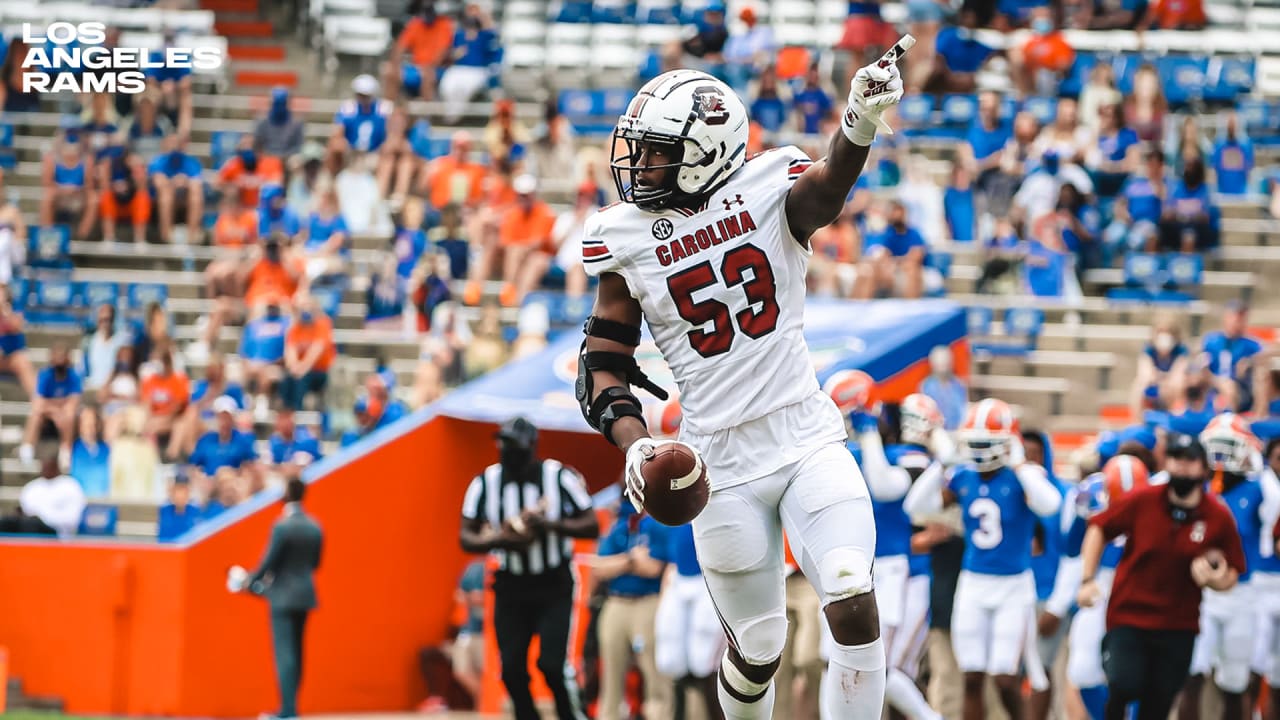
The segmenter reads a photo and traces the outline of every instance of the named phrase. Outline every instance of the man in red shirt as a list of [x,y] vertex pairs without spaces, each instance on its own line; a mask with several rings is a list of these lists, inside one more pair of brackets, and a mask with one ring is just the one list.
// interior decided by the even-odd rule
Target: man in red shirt
[[1122,535],[1127,537],[1124,555],[1117,568],[1107,610],[1107,632],[1103,640],[1103,662],[1110,692],[1106,708],[1106,720],[1123,720],[1128,703],[1139,702],[1138,720],[1165,720],[1187,677],[1197,633],[1202,589],[1228,590],[1246,567],[1243,547],[1231,512],[1222,502],[1204,491],[1211,474],[1204,449],[1195,437],[1179,435],[1169,439],[1165,467],[1169,477],[1168,485],[1156,485],[1131,493],[1091,519],[1081,550],[1082,580],[1078,600],[1086,608],[1099,600],[1099,590],[1094,579],[1104,545]]

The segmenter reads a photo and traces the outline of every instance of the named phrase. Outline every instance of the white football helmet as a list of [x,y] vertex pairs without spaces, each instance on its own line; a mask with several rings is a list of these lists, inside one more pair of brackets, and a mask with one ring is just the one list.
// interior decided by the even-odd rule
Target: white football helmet
[[[662,74],[645,84],[631,101],[615,127],[611,167],[619,195],[622,199],[648,211],[695,204],[697,199],[715,190],[745,163],[749,121],[745,104],[728,85],[708,74],[696,70],[680,69]],[[642,166],[642,149],[648,144],[668,146],[673,160],[663,165]],[[637,183],[637,173],[642,170],[664,168],[669,170],[661,186],[642,186]]]
[[1014,456],[1013,447],[1018,438],[1018,425],[1015,415],[1008,404],[998,399],[987,398],[970,404],[966,417],[959,430],[958,435],[968,459],[981,472],[991,472],[1011,464]]
[[1211,469],[1240,474],[1248,474],[1258,469],[1260,465],[1261,443],[1252,432],[1246,420],[1240,416],[1232,413],[1224,413],[1211,420],[1199,436],[1200,441],[1205,449]]
[[944,418],[936,403],[930,396],[919,393],[913,393],[904,399],[899,407],[900,421],[900,438],[902,442],[929,447],[935,431],[944,425]]

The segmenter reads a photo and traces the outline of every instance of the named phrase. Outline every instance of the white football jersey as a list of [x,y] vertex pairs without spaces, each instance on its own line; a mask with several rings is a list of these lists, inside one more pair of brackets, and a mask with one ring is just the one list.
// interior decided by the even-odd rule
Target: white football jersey
[[750,158],[699,210],[644,211],[623,202],[604,208],[586,221],[582,257],[587,274],[617,273],[624,278],[631,293],[640,303],[647,326],[679,385],[683,432],[705,435],[736,426],[807,399],[820,389],[803,335],[807,264],[811,252],[795,240],[786,224],[785,199],[793,182],[812,162],[798,147],[783,147]]

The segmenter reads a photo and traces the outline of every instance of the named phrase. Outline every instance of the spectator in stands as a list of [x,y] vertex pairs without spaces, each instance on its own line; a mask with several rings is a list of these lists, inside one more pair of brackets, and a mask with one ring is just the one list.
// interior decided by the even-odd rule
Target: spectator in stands
[[1096,65],[1090,70],[1088,78],[1078,97],[1078,113],[1081,125],[1096,133],[1100,121],[1099,110],[1100,106],[1125,102],[1124,98],[1116,87],[1114,71],[1111,64],[1103,62]]
[[1080,125],[1077,111],[1078,106],[1075,100],[1070,98],[1060,98],[1058,102],[1054,122],[1048,125],[1042,130],[1033,150],[1034,155],[1041,155],[1054,151],[1063,163],[1080,163],[1094,142],[1094,138],[1087,128]]
[[474,333],[462,350],[463,377],[468,379],[481,376],[503,365],[509,358],[509,348],[502,335],[500,308],[495,304],[487,304],[482,308],[480,318],[476,324]]
[[1098,196],[1106,198],[1114,197],[1119,193],[1130,174],[1137,171],[1140,162],[1141,146],[1136,132],[1124,124],[1122,105],[1118,102],[1098,106],[1099,121],[1093,146],[1087,150],[1084,161],[1093,178]]
[[973,33],[978,27],[977,14],[971,7],[961,8],[956,26],[944,27],[937,35],[935,43],[935,63],[925,86],[926,92],[971,92],[975,89],[977,72],[996,51],[975,38]]
[[1159,144],[1163,137],[1165,115],[1168,108],[1158,73],[1151,64],[1142,64],[1134,74],[1132,93],[1125,98],[1123,116],[1138,135],[1140,141]]
[[[157,446],[168,448],[174,432],[190,399],[190,382],[186,374],[177,370],[174,365],[174,351],[171,342],[163,342],[155,347],[152,355],[158,366],[151,374],[144,376],[141,385],[141,399],[149,411],[146,434],[156,439]],[[171,459],[177,456],[169,455]]]
[[471,137],[467,131],[457,131],[452,135],[450,154],[432,161],[423,177],[422,190],[426,190],[432,207],[439,211],[451,203],[472,208],[480,201],[483,191],[483,180],[486,173],[484,166],[470,161]]
[[562,212],[557,218],[552,230],[552,242],[557,248],[554,264],[558,272],[563,275],[566,296],[571,299],[581,298],[585,295],[588,283],[582,260],[582,239],[586,219],[598,210],[595,192],[590,183],[582,183],[578,187],[573,208]]
[[440,223],[428,231],[427,237],[433,247],[447,255],[449,259],[449,278],[453,280],[465,279],[468,275],[470,251],[469,235],[461,221],[461,211],[459,206],[451,204],[445,206],[440,214]]
[[893,296],[912,298],[919,298],[923,289],[923,266],[927,253],[927,244],[918,231],[907,224],[906,209],[902,201],[894,200],[889,203],[887,226],[882,231],[868,235],[864,248],[854,292],[855,297],[862,299]]
[[544,349],[547,344],[547,334],[550,328],[550,321],[549,312],[545,304],[537,302],[524,305],[520,310],[517,321],[517,335],[512,345],[512,360],[518,359],[532,355]]
[[416,0],[410,10],[411,17],[398,38],[383,69],[384,83],[388,89],[388,95],[393,98],[397,96],[402,86],[407,87],[416,84],[417,94],[424,100],[435,100],[438,75],[447,63],[455,35],[455,28],[452,19],[438,13],[433,0]]
[[978,107],[977,114],[967,136],[967,142],[959,147],[958,151],[963,164],[969,167],[976,176],[976,185],[979,190],[983,190],[987,181],[999,171],[1003,153],[1001,152],[1012,137],[1013,129],[1008,122],[1000,118],[1000,95],[993,91],[983,91],[978,96]]
[[543,121],[534,129],[527,155],[527,170],[541,182],[569,177],[574,174],[577,149],[575,133],[571,121],[559,112],[558,102],[550,98],[544,105]]
[[775,53],[777,49],[772,26],[760,23],[755,8],[747,4],[739,10],[738,18],[746,28],[745,32],[730,35],[723,50],[725,80],[740,93],[744,93],[749,82],[771,65]]
[[354,151],[360,153],[376,152],[387,138],[387,122],[392,109],[391,103],[380,98],[380,85],[372,75],[362,74],[353,79],[351,86],[355,98],[343,102],[335,116],[332,138],[339,141],[344,152]]
[[1225,116],[1223,130],[1213,148],[1212,159],[1215,173],[1217,193],[1228,195],[1243,195],[1249,192],[1249,175],[1254,165],[1254,156],[1252,143],[1241,131],[1238,116],[1235,111],[1228,111]]
[[[547,269],[550,257],[555,248],[552,244],[552,232],[556,218],[549,206],[537,196],[537,182],[531,175],[523,175],[516,179],[513,188],[516,194],[516,201],[502,216],[499,233],[502,257],[503,286],[499,300],[507,307],[518,305],[525,295],[539,284]],[[482,270],[486,261],[482,258],[476,265]]]
[[257,237],[266,237],[280,233],[291,241],[299,236],[303,227],[302,220],[288,207],[284,190],[280,185],[272,184],[262,187],[260,194],[260,203],[257,210],[258,227]]
[[971,242],[975,239],[976,225],[976,216],[971,172],[963,163],[953,160],[949,175],[950,180],[943,193],[944,212],[949,238],[957,242]]
[[114,371],[118,352],[129,340],[127,334],[117,327],[115,307],[107,302],[94,308],[95,319],[92,333],[86,338],[84,350],[84,381],[86,389],[98,391],[105,387]]
[[408,297],[416,311],[418,331],[430,331],[432,318],[437,307],[451,299],[452,294],[449,288],[449,262],[447,256],[436,253],[424,255],[421,262],[415,267],[409,278],[405,281]]
[[[389,210],[379,192],[374,172],[377,162],[377,157],[370,155],[356,158],[334,177],[333,182],[327,185],[335,189],[338,196],[341,215],[349,232],[357,235],[366,233],[389,234],[392,230]],[[323,191],[326,186],[322,185],[319,189]]]
[[484,642],[486,569],[484,560],[474,560],[468,564],[461,577],[455,595],[455,602],[465,608],[465,620],[459,628],[450,655],[453,675],[477,704],[481,696],[485,662],[485,651]]
[[1039,165],[1026,176],[1013,199],[1010,216],[1014,221],[1023,223],[1029,228],[1043,216],[1056,211],[1063,184],[1073,184],[1082,196],[1090,196],[1093,192],[1093,184],[1087,173],[1077,165],[1065,163],[1055,151],[1048,151],[1041,157]]
[[822,132],[821,126],[830,116],[834,106],[831,97],[822,87],[819,68],[815,63],[806,73],[804,86],[792,97],[792,105],[797,129],[804,134],[813,135]]
[[285,373],[281,388],[284,404],[295,410],[303,409],[305,398],[310,394],[322,396],[327,385],[329,369],[336,355],[331,320],[319,311],[314,300],[304,295],[295,304],[295,315],[286,332],[285,341]]
[[84,407],[80,409],[77,424],[77,436],[72,448],[70,466],[70,473],[80,484],[85,495],[90,498],[102,498],[110,495],[110,448],[105,441],[103,424],[97,409],[92,407]]
[[130,150],[141,159],[142,163],[149,164],[160,153],[163,139],[175,133],[174,129],[168,118],[159,114],[154,98],[144,94],[138,100],[134,114],[129,124],[126,136]]
[[295,471],[287,466],[299,467],[307,465],[323,457],[318,439],[304,426],[297,426],[294,410],[287,408],[283,408],[276,413],[273,432],[269,438],[271,472],[276,475],[283,476]]
[[1038,89],[1056,90],[1059,80],[1071,67],[1075,59],[1075,52],[1063,33],[1055,26],[1052,12],[1049,6],[1031,8],[1029,16],[1031,35],[1011,57],[1019,89],[1025,95],[1037,93]]
[[13,280],[15,269],[25,266],[28,237],[27,224],[18,206],[7,197],[4,185],[4,171],[0,167],[0,284],[7,284]]
[[1186,374],[1190,354],[1181,337],[1181,329],[1171,317],[1160,317],[1153,323],[1151,339],[1138,357],[1137,369],[1131,391],[1130,406],[1134,417],[1141,417],[1144,409],[1163,410],[1183,391],[1178,384]]
[[415,370],[413,383],[409,395],[409,405],[415,411],[441,398],[446,390],[446,374],[448,366],[455,365],[459,355],[445,340],[438,336],[431,335],[423,338],[420,348],[418,362]]
[[1138,31],[1145,31],[1154,25],[1157,29],[1172,30],[1203,30],[1208,24],[1207,18],[1202,0],[1153,0],[1148,8],[1146,15],[1137,26]]
[[264,239],[260,249],[255,251],[256,260],[252,266],[246,279],[244,300],[246,308],[254,308],[262,305],[277,304],[283,307],[289,305],[296,294],[306,289],[305,261],[289,247],[288,239],[280,235],[271,235]]
[[305,214],[313,204],[313,197],[320,186],[333,180],[333,175],[329,173],[325,166],[325,148],[318,143],[308,140],[297,155],[289,159],[290,177],[287,189],[287,200],[290,208],[297,214]]
[[1214,416],[1230,408],[1229,399],[1222,397],[1215,387],[1213,375],[1207,365],[1206,356],[1200,355],[1189,360],[1186,366],[1186,374],[1173,385],[1181,390],[1180,395],[1174,398],[1169,406],[1169,426],[1172,431],[1185,434],[1198,435]]
[[[150,302],[144,311],[143,318],[132,327],[133,356],[134,370],[141,377],[146,364],[155,360],[153,353],[159,345],[171,345],[173,342],[171,334],[170,320],[164,306],[158,302]],[[175,366],[180,370],[185,368],[180,358],[174,358]]]
[[111,440],[110,468],[111,498],[116,499],[152,500],[155,496],[155,486],[160,459],[155,442],[144,434],[148,418],[146,409],[131,405],[120,412],[120,430],[118,436]]
[[944,418],[944,427],[948,430],[954,430],[960,426],[967,408],[968,398],[968,391],[964,382],[955,375],[953,357],[950,347],[943,345],[938,345],[931,349],[929,356],[930,375],[922,382],[919,391],[935,401]]
[[407,280],[400,277],[397,271],[395,256],[389,252],[382,254],[382,261],[371,275],[365,293],[366,305],[365,328],[370,329],[396,330],[403,327],[403,317],[408,297]]
[[1095,0],[1081,0],[1078,12],[1074,13],[1071,26],[1081,29],[1101,30],[1118,29],[1133,30],[1146,14],[1147,0]]
[[272,299],[252,309],[253,314],[243,329],[239,353],[244,365],[246,390],[255,397],[255,417],[265,418],[269,409],[269,397],[273,396],[276,385],[280,381],[285,352],[285,336],[289,320],[278,299]]
[[94,194],[94,183],[93,164],[82,148],[80,130],[64,129],[57,132],[52,150],[42,159],[41,190],[38,219],[41,226],[46,227],[63,220],[78,219],[76,237],[82,240],[87,238],[93,227],[97,213],[97,204]]
[[1026,245],[1013,223],[1006,216],[995,221],[993,231],[985,240],[982,270],[980,276],[975,284],[974,292],[978,294],[1016,294],[1018,289],[1010,286],[1007,281],[1011,272],[1019,268],[1026,254]]
[[854,61],[849,64],[849,77],[845,80],[851,80],[853,71],[863,62],[876,57],[896,41],[900,34],[893,26],[882,19],[880,2],[873,0],[851,0],[848,4],[848,16],[845,21],[841,39],[836,46],[836,50],[851,53]]
[[145,244],[147,226],[151,218],[152,202],[148,188],[145,164],[124,145],[112,145],[104,152],[102,161],[97,163],[98,181],[96,186],[101,188],[99,211],[102,222],[103,241],[109,243],[116,243],[116,224],[125,219],[132,225],[132,238],[136,246]]
[[1095,205],[1072,183],[1064,183],[1060,188],[1054,216],[1060,248],[1075,255],[1075,265],[1079,272],[1101,265],[1102,252],[1101,245],[1101,217]]
[[214,428],[199,438],[189,459],[193,479],[199,486],[204,479],[217,476],[223,468],[231,468],[255,487],[261,485],[259,464],[253,434],[235,429],[235,414],[239,409],[235,399],[223,395],[212,402],[212,409],[215,416]]
[[214,418],[213,404],[222,397],[229,397],[235,402],[238,411],[248,409],[243,387],[227,378],[226,358],[219,352],[214,352],[209,357],[205,370],[205,377],[194,384],[190,402],[172,436],[168,453],[171,458],[191,453],[206,424]]
[[700,17],[689,27],[685,37],[675,43],[668,51],[668,55],[679,65],[698,68],[717,75],[723,73],[725,47],[729,39],[725,3],[719,0],[710,0],[704,6]]
[[912,154],[907,158],[904,175],[897,189],[898,200],[906,207],[908,225],[917,229],[928,246],[935,246],[945,242],[949,239],[946,226],[943,191],[934,179],[930,170],[930,161],[922,154]]
[[[1020,292],[1038,297],[1077,299],[1081,296],[1076,275],[1078,261],[1067,241],[1082,224],[1071,224],[1074,215],[1069,206],[1044,215],[1031,222],[1022,247],[1021,284]],[[1060,188],[1060,197],[1063,192],[1071,193]]]
[[174,540],[196,526],[201,518],[201,509],[192,503],[190,482],[186,473],[178,471],[170,484],[167,503],[160,507],[158,517],[157,541],[168,542]]
[[385,401],[373,396],[367,392],[362,392],[356,400],[353,409],[356,421],[356,426],[343,434],[340,443],[341,447],[347,447],[357,442],[372,433],[388,425],[403,416],[403,412],[395,409]]
[[[166,135],[161,144],[161,153],[151,160],[148,169],[148,177],[155,192],[157,207],[156,215],[162,242],[167,243],[176,240],[183,245],[190,239],[194,239],[197,245],[201,242],[203,232],[204,194],[203,168],[200,160],[186,152],[186,137],[175,134]],[[175,218],[185,209],[186,226],[180,234],[175,234]],[[237,193],[229,193],[227,197],[237,197]]]
[[304,123],[302,119],[293,115],[290,109],[290,96],[287,88],[277,87],[271,91],[267,114],[259,119],[254,128],[254,144],[266,155],[282,159],[288,159],[300,152],[304,141]]
[[23,486],[18,500],[23,513],[28,516],[38,518],[64,538],[72,536],[77,532],[86,503],[84,493],[79,483],[71,477],[61,472],[59,461],[54,455],[42,458],[41,474]]
[[1205,334],[1201,347],[1201,358],[1214,380],[1214,386],[1226,401],[1226,408],[1237,411],[1247,411],[1251,408],[1250,386],[1253,370],[1254,357],[1262,351],[1262,346],[1256,339],[1247,336],[1249,307],[1241,301],[1233,300],[1227,304],[1222,317],[1222,329]]
[[423,159],[415,152],[410,139],[411,124],[406,106],[398,105],[393,108],[387,121],[387,137],[378,150],[375,176],[380,197],[388,198],[391,209],[396,212],[403,207],[413,180],[424,163]]
[[1138,251],[1154,245],[1162,212],[1162,206],[1168,190],[1163,153],[1151,146],[1145,153],[1143,169],[1139,172],[1129,176],[1122,186],[1119,194],[1112,206],[1113,220],[1103,233],[1105,264],[1111,264],[1113,256],[1129,252]]
[[21,314],[13,310],[13,289],[8,283],[0,287],[0,372],[7,372],[15,376],[29,397],[34,397],[36,390],[36,380],[37,374],[26,351],[26,339],[23,330],[25,322]]
[[343,216],[340,211],[338,195],[335,186],[331,185],[320,193],[318,203],[308,218],[304,231],[301,255],[305,258],[307,276],[312,280],[322,277],[342,274],[350,257],[350,234]]
[[82,103],[85,108],[80,117],[82,122],[80,126],[85,150],[93,155],[95,161],[100,159],[102,152],[119,140],[120,117],[112,106],[110,93],[92,93],[87,103]]
[[[423,202],[415,198],[408,202],[393,217],[396,227],[395,235],[391,239],[390,249],[395,259],[397,275],[406,280],[412,275],[415,268],[427,249],[427,233],[423,230],[424,212]],[[433,251],[439,248],[433,247]]]
[[0,107],[8,113],[39,111],[41,94],[35,91],[24,91],[22,79],[27,70],[29,46],[23,40],[15,38],[9,45],[7,54],[0,69]]
[[117,350],[112,371],[107,381],[97,392],[96,399],[102,410],[105,437],[108,442],[113,442],[118,435],[124,417],[121,411],[127,408],[138,406],[140,399],[140,385],[133,360],[134,346],[124,345]]
[[191,67],[182,63],[171,63],[165,62],[167,50],[176,46],[176,31],[170,27],[165,30],[163,47],[152,51],[152,59],[155,66],[146,71],[149,91],[154,92],[158,87],[160,99],[160,108],[183,134],[190,134],[193,114],[192,86],[193,76]]
[[499,40],[491,18],[477,3],[468,3],[461,19],[461,27],[455,34],[447,68],[440,77],[439,96],[446,106],[444,117],[447,124],[455,124],[462,115],[463,106],[474,98],[487,86],[490,75],[490,67],[497,59],[499,51]]
[[1201,135],[1198,121],[1194,115],[1188,114],[1181,120],[1179,133],[1168,137],[1165,146],[1167,163],[1175,173],[1181,174],[1186,162],[1194,158],[1202,162],[1211,157],[1212,149],[1206,138]]
[[494,114],[484,129],[482,137],[485,148],[492,159],[504,159],[513,160],[512,156],[515,146],[526,147],[531,139],[530,131],[515,116],[515,102],[504,97],[496,101],[494,107]]
[[788,103],[782,97],[775,70],[771,66],[763,69],[760,73],[753,98],[750,104],[749,110],[752,121],[758,124],[768,137],[782,130],[788,113]]
[[1163,205],[1159,228],[1158,246],[1161,250],[1177,252],[1202,252],[1218,245],[1218,229],[1215,217],[1216,210],[1206,182],[1203,162],[1198,156],[1185,161],[1181,179],[1174,183],[1167,200]]
[[224,195],[235,192],[239,193],[241,204],[246,207],[253,208],[258,207],[261,187],[272,185],[281,185],[284,181],[284,169],[280,158],[263,154],[262,148],[258,147],[253,136],[246,133],[239,141],[236,154],[225,161],[218,174],[219,192]]
[[31,410],[27,420],[18,456],[27,464],[35,460],[34,446],[47,426],[51,426],[59,443],[61,460],[64,465],[68,464],[83,387],[81,375],[72,367],[69,349],[64,342],[59,341],[51,347],[49,366],[39,372],[35,385],[36,392],[32,399]]

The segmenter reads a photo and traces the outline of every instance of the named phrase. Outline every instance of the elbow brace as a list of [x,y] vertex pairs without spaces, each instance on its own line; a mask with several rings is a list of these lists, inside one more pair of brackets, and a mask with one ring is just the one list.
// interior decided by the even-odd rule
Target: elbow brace
[[[623,417],[633,417],[645,424],[641,402],[627,387],[615,385],[601,388],[597,395],[592,375],[593,371],[606,371],[622,376],[629,385],[639,386],[661,400],[665,400],[669,397],[666,391],[651,381],[640,369],[633,355],[609,351],[588,351],[585,338],[580,349],[575,393],[584,417],[590,426],[601,433],[613,444],[617,444],[612,435],[612,425]],[[638,347],[641,328],[591,316],[584,325],[584,334],[589,337],[598,337],[633,347]]]

